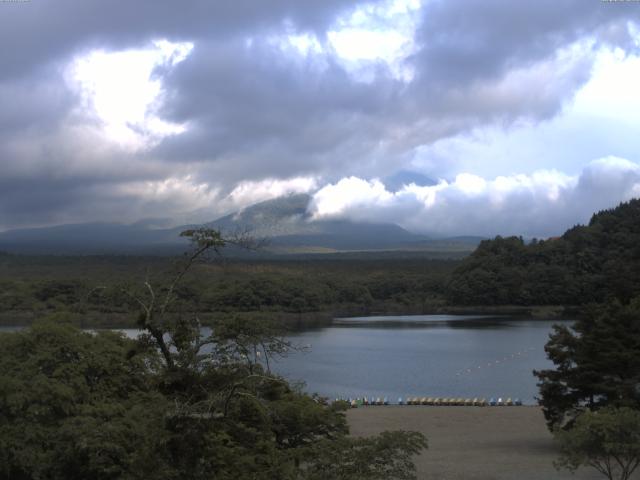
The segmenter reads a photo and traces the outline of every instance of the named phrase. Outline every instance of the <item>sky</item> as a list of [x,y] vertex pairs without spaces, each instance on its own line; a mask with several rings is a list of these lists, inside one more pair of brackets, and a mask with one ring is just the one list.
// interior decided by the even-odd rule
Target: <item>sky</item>
[[[262,0],[160,2],[112,0],[0,0],[0,230],[92,221],[125,222],[156,218],[158,225],[209,221],[260,201],[294,193],[310,194],[309,212],[315,220],[334,218],[394,222],[412,231],[429,235],[519,235],[541,237],[561,234],[568,227],[588,221],[592,213],[640,195],[640,1],[546,0],[515,2],[508,0]],[[389,178],[404,178],[405,184],[392,187]]]

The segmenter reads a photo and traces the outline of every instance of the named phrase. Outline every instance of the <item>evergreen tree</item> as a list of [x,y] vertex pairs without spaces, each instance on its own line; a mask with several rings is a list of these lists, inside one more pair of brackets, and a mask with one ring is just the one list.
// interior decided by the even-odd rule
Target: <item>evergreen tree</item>
[[555,364],[556,368],[534,372],[540,380],[540,403],[543,407],[548,424],[552,427],[562,424],[585,409],[594,410],[607,405],[640,408],[640,296],[625,307],[616,301],[603,306],[592,307],[587,315],[575,323],[572,328],[556,326],[545,349],[550,360]]

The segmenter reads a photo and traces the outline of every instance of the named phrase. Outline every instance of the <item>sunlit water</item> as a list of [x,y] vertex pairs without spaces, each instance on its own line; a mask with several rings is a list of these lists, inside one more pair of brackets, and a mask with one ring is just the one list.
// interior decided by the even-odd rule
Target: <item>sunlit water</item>
[[[271,367],[292,382],[305,381],[305,391],[332,398],[385,397],[395,404],[400,396],[450,397],[521,398],[525,404],[535,404],[538,391],[532,370],[552,367],[545,354],[544,347],[553,324],[564,321],[527,320],[470,316],[429,315],[425,316],[366,317],[345,319],[337,319],[332,326],[292,335],[288,339],[303,350],[290,353],[287,357],[272,360]],[[122,330],[129,336],[133,337],[138,334],[138,330]],[[10,327],[1,327],[0,331],[16,330]]]

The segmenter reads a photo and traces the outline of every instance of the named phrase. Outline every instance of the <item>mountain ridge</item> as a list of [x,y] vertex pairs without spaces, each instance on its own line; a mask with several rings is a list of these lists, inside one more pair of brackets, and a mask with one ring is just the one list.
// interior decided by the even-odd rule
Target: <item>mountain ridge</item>
[[[247,231],[253,236],[270,239],[267,251],[274,254],[284,254],[290,251],[315,253],[320,252],[383,250],[427,250],[433,240],[426,236],[412,233],[395,224],[385,223],[357,222],[343,219],[314,220],[306,208],[312,198],[304,193],[280,197],[255,204],[202,225],[230,234],[237,231]],[[11,230],[0,233],[0,250],[12,253],[41,254],[106,254],[113,253],[142,254],[174,254],[184,250],[188,241],[180,237],[180,233],[197,225],[185,225],[169,228],[151,228],[153,222],[140,220],[131,224],[123,224],[112,222],[93,222]],[[472,238],[452,242],[460,244],[453,250],[472,250],[481,238]]]

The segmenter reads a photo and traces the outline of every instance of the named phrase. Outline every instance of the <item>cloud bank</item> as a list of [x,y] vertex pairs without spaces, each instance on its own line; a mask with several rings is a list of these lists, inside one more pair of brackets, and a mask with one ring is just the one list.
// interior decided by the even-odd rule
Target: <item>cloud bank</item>
[[395,193],[391,192],[378,180],[367,181],[357,177],[349,177],[325,186],[314,194],[309,209],[315,219],[338,218],[374,222],[382,221],[396,223],[411,231],[437,236],[476,235],[488,236],[503,235],[522,235],[526,237],[545,237],[558,235],[577,223],[586,223],[594,212],[614,206],[619,202],[640,196],[640,165],[621,158],[610,157],[590,162],[578,175],[572,176],[556,171],[539,171],[529,175],[500,176],[489,180],[472,174],[459,174],[451,183],[444,180],[433,186],[406,185]]
[[[512,129],[524,125],[532,130],[571,109],[574,97],[600,73],[593,66],[606,54],[627,65],[640,58],[640,10],[630,3],[575,0],[539,0],[535,2],[410,0],[273,0],[268,2],[192,0],[186,3],[57,0],[0,3],[0,43],[11,46],[0,51],[0,229],[98,220],[135,221],[143,217],[172,217],[175,221],[210,220],[251,203],[289,192],[311,192],[323,185],[343,185],[340,179],[358,177],[371,188],[353,184],[353,195],[375,196],[379,205],[409,203],[420,195],[458,198],[450,192],[500,189],[491,178],[498,169],[524,200],[536,200],[538,163],[530,156],[508,151],[511,164],[495,167],[490,154],[477,163],[472,157],[440,154],[438,145],[468,144],[468,137],[492,128],[507,136]],[[578,146],[589,143],[598,156],[613,155],[635,159],[640,147],[636,134],[610,140],[616,131],[635,131],[634,117],[620,116],[601,91],[590,98],[601,102],[607,121],[595,127],[612,135],[581,135],[570,144],[552,147],[557,165],[543,167],[568,173],[552,182],[561,194],[587,158]],[[391,197],[370,179],[388,177],[405,169],[436,178],[457,178],[440,191],[399,193]],[[640,66],[625,73],[625,92],[637,96]],[[506,141],[495,141],[490,151],[506,150]],[[607,91],[622,89],[615,77]],[[440,231],[451,231],[444,214]],[[512,175],[522,171],[528,180]]]

